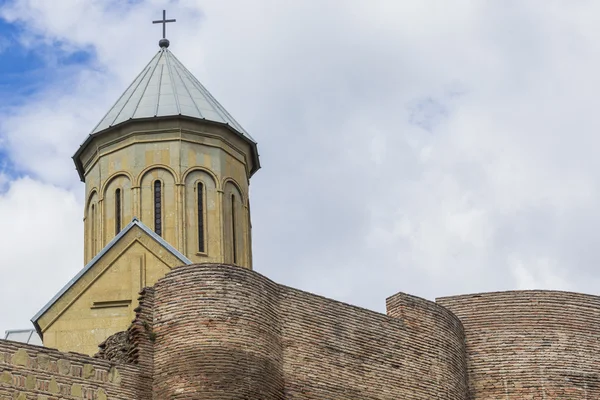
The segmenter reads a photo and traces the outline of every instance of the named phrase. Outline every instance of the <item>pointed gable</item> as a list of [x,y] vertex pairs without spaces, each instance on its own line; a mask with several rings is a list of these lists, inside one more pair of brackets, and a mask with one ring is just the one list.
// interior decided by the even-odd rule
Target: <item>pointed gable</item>
[[[172,268],[182,265],[188,265],[193,263],[140,221],[135,218],[31,319],[38,333],[44,340],[44,345],[61,349],[63,344],[51,337],[44,337],[47,330],[53,325],[58,324],[52,331],[72,331],[76,335],[95,335],[93,340],[83,340],[79,337],[79,343],[99,343],[111,334],[122,329],[120,325],[127,325],[133,315],[133,310],[137,305],[137,294],[143,287],[152,285]],[[77,351],[91,354],[95,353],[95,348],[82,348]],[[81,325],[81,332],[77,329]]]

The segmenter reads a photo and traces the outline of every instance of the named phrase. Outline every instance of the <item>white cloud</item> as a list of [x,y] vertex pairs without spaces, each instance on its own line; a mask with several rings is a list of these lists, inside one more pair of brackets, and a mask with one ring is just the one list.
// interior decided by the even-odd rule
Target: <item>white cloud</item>
[[[263,167],[252,180],[255,269],[274,280],[382,311],[385,296],[401,290],[430,298],[466,292],[534,287],[596,291],[600,256],[597,233],[600,168],[597,155],[600,114],[596,111],[600,61],[597,22],[600,5],[590,2],[565,5],[538,1],[492,3],[457,1],[450,7],[440,2],[355,1],[235,2],[182,0],[169,5],[168,15],[179,20],[167,28],[173,53],[193,72],[258,141]],[[39,185],[56,184],[78,199],[83,194],[69,158],[85,136],[155,52],[160,29],[149,22],[160,17],[163,3],[156,0],[137,3],[71,0],[57,3],[22,0],[4,8],[1,14],[10,21],[20,21],[25,29],[23,45],[35,50],[40,43],[53,44],[59,53],[90,49],[95,56],[90,63],[63,71],[59,61],[45,90],[22,106],[1,115],[0,134],[15,166],[36,176]],[[79,257],[59,263],[61,271],[81,269]],[[27,281],[16,273],[9,277],[20,293],[26,293]],[[1,311],[0,320],[14,320],[17,311]],[[81,220],[69,228],[80,234]],[[68,248],[79,255],[80,244]],[[15,260],[21,270],[30,264]],[[48,298],[41,296],[36,301],[41,306]]]
[[73,194],[65,190],[27,178],[22,178],[11,182],[7,191],[0,194],[0,241],[1,245],[0,258],[0,303],[0,337],[8,329],[26,328],[30,327],[29,319],[63,286],[76,274],[83,260],[82,213],[82,205],[77,202]]
[[78,181],[71,157],[96,122],[95,118],[99,112],[98,101],[103,98],[103,94],[87,97],[86,93],[102,93],[102,85],[106,83],[106,77],[83,70],[75,72],[75,76],[65,76],[63,81],[49,83],[45,91],[31,98],[22,106],[10,108],[0,120],[0,133],[5,136],[4,145],[17,169],[30,172],[43,181],[60,185],[64,187],[73,187]]
[[0,193],[4,192],[6,189],[10,181],[10,178],[6,173],[0,172]]
[[542,289],[565,290],[572,290],[571,286],[566,278],[567,272],[557,266],[555,260],[543,259],[531,259],[526,261],[511,259],[509,262],[511,272],[516,282],[516,289]]

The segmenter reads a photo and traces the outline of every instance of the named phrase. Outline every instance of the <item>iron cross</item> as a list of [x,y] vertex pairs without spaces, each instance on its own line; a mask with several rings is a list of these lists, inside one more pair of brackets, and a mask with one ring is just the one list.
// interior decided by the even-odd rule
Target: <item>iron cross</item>
[[172,19],[168,20],[166,18],[166,10],[163,10],[163,19],[161,20],[157,20],[152,22],[153,24],[162,23],[163,27],[163,39],[167,38],[166,37],[166,23],[175,22],[176,22],[176,19]]

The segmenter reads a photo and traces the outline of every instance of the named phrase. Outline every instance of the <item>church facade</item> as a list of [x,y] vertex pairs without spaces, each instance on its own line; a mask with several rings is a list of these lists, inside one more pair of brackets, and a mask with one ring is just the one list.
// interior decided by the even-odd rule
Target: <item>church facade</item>
[[0,339],[0,400],[85,399],[183,399],[246,400],[320,399],[361,400],[424,399],[471,400],[488,399],[600,399],[600,297],[555,291],[518,291],[446,297],[432,302],[402,293],[387,298],[385,315],[280,285],[252,270],[249,180],[260,167],[256,142],[169,51],[169,42],[164,38],[156,55],[94,129],[73,157],[86,191],[84,219],[85,267],[31,319],[44,346]]
[[79,176],[85,184],[86,201],[84,215],[85,266],[80,274],[72,281],[33,318],[33,323],[46,346],[93,355],[99,343],[115,332],[125,330],[133,318],[138,293],[143,287],[151,286],[176,265],[205,262],[228,263],[247,268],[252,267],[249,201],[249,178],[260,168],[256,143],[250,136],[168,49],[168,41],[161,41],[162,47],[93,130],[73,157]]

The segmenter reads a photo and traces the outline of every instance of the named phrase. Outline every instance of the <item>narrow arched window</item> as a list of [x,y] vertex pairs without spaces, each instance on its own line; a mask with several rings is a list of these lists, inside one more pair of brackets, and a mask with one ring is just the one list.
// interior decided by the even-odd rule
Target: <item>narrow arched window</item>
[[115,190],[115,235],[119,233],[121,230],[121,220],[122,216],[121,203],[121,189],[119,188]]
[[91,222],[91,230],[90,228],[91,234],[91,245],[92,257],[95,256],[96,248],[96,213],[95,204],[92,204],[91,209],[91,216],[90,214]]
[[160,180],[156,180],[154,183],[154,230],[157,235],[162,236],[162,185]]
[[237,246],[236,223],[235,200],[235,195],[231,194],[231,211],[232,233],[232,243],[233,263],[237,265]]
[[204,231],[205,227],[204,220],[204,185],[200,181],[197,185],[197,206],[198,228],[198,244],[199,252],[205,253],[205,238]]

